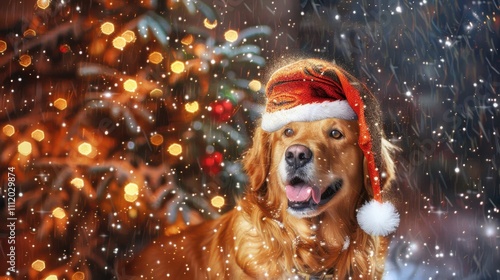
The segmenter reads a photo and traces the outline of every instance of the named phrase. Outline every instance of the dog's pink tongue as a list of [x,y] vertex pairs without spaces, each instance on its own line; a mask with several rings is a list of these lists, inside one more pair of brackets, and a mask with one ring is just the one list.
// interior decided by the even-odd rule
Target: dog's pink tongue
[[293,202],[306,202],[312,197],[315,203],[319,203],[320,202],[320,198],[321,196],[319,188],[312,187],[308,185],[302,184],[300,185],[294,185],[296,186],[288,185],[286,187],[286,194],[288,199]]

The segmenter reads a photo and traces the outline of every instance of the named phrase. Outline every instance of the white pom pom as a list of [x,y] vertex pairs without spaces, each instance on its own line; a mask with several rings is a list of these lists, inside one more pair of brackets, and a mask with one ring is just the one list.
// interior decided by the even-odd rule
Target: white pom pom
[[363,230],[367,233],[371,235],[378,236],[385,236],[395,231],[399,224],[400,218],[398,213],[394,205],[389,202],[385,202],[381,203],[375,200],[371,200],[363,205],[358,211],[357,215],[357,219],[358,223]]

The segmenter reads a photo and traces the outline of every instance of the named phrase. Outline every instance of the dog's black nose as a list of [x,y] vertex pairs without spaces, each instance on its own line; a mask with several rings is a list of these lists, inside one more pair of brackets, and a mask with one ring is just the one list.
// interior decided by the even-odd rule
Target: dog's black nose
[[294,167],[294,168],[298,168],[302,167],[311,161],[313,155],[311,150],[307,147],[303,145],[297,144],[296,144],[287,148],[286,152],[285,153],[285,159],[288,165]]

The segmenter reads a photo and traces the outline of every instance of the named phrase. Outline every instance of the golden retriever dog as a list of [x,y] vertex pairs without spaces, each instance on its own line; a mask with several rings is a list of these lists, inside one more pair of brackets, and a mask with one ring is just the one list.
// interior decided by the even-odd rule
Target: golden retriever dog
[[[263,129],[260,123],[255,129],[252,146],[242,159],[244,169],[249,179],[248,191],[239,201],[237,207],[220,218],[189,227],[176,235],[160,237],[133,259],[122,262],[118,269],[122,279],[362,279],[381,279],[389,241],[387,237],[370,235],[361,229],[356,216],[359,208],[373,197],[373,181],[366,152],[360,148],[360,127],[366,129],[360,122],[361,115],[347,120],[342,113],[339,118],[329,116],[316,120],[298,121],[284,121],[271,129]],[[289,79],[289,72],[298,67],[301,74],[318,79],[334,66],[336,71],[319,88],[315,84],[287,85],[285,92],[288,96],[291,91],[303,87],[309,87],[306,91],[315,95],[323,95],[323,90],[330,91],[330,80],[334,81],[341,96],[346,87],[345,80],[357,87],[361,87],[357,80],[338,67],[319,60],[307,60],[288,69],[284,78],[271,78],[273,85],[286,85],[283,81]],[[378,139],[374,136],[372,146],[376,148],[379,178],[385,196],[394,175],[394,165],[392,157],[394,146],[382,137]],[[268,92],[268,99],[272,102],[274,95]],[[292,93],[297,97],[307,93]],[[275,90],[268,85],[267,91]],[[336,75],[343,75],[340,81]]]

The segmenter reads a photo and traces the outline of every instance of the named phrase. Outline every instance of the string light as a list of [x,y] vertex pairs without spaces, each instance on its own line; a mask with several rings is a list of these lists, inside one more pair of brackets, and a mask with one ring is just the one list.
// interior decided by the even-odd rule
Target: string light
[[262,86],[260,81],[256,80],[251,80],[249,84],[249,88],[254,91],[258,91],[260,90]]
[[133,202],[137,200],[139,192],[139,190],[138,185],[134,183],[128,183],[124,188],[124,199],[129,202]]
[[27,30],[23,33],[24,38],[25,37],[35,37],[36,35],[36,31],[32,29],[29,29]]
[[62,219],[65,217],[66,217],[66,213],[65,213],[64,209],[63,209],[60,207],[56,207],[52,212],[52,214],[55,218]]
[[100,28],[101,28],[101,32],[104,34],[109,35],[113,33],[115,29],[113,23],[109,22],[106,22],[102,24]]
[[112,42],[113,45],[116,49],[123,50],[124,47],[126,46],[127,42],[124,37],[118,36]]
[[206,18],[203,22],[205,27],[208,29],[214,29],[217,25],[217,20],[215,20],[212,22],[210,22],[210,20]]
[[44,270],[46,266],[45,267],[45,262],[41,260],[38,259],[34,261],[31,266],[33,269],[39,272],[40,272]]
[[35,140],[39,142],[43,140],[45,136],[43,131],[39,129],[34,130],[31,134],[31,137]]
[[30,142],[24,141],[18,145],[18,151],[21,155],[28,156],[32,151],[32,146]]
[[152,143],[154,145],[158,146],[162,144],[164,139],[163,140],[163,136],[159,134],[156,134],[150,137],[151,144]]
[[26,54],[22,55],[21,55],[19,59],[19,64],[24,67],[29,67],[27,66],[31,65],[31,56],[30,56]]
[[135,92],[135,91],[137,88],[137,82],[135,80],[131,79],[127,79],[123,84],[124,89],[129,92]]
[[37,0],[37,6],[42,9],[45,9],[49,7],[51,1],[49,0]]
[[239,35],[238,36],[238,32],[234,30],[229,30],[225,32],[224,36],[225,40],[229,42],[233,42],[237,40]]
[[83,155],[87,156],[91,154],[93,148],[92,145],[86,142],[82,142],[78,147],[78,152]]
[[6,51],[7,49],[7,43],[5,41],[1,40],[0,41],[0,53],[2,53]]
[[194,40],[194,36],[190,34],[186,35],[183,39],[182,37],[181,43],[184,45],[188,45],[192,44]]
[[168,151],[171,155],[176,156],[180,155],[182,152],[182,146],[180,144],[174,143],[175,144],[171,144],[168,148]]
[[216,196],[211,199],[211,203],[214,207],[219,208],[221,208],[225,203],[225,199],[221,196],[218,195]]
[[70,184],[71,184],[78,189],[82,189],[84,186],[84,181],[80,178],[75,178],[71,180]]
[[148,58],[149,62],[154,63],[152,64],[157,64],[161,63],[161,62],[163,59],[163,57],[161,53],[157,52],[154,52],[150,54]]
[[67,108],[67,102],[66,100],[62,98],[58,98],[58,99],[54,101],[54,107],[55,107],[60,110],[62,111],[63,110]]
[[176,61],[171,64],[171,69],[173,72],[178,74],[183,72],[185,68],[185,66],[183,62],[179,61]]
[[122,37],[124,38],[127,43],[130,43],[135,41],[136,40],[136,36],[134,32],[130,30],[126,30],[128,31],[123,32],[121,36]]
[[190,102],[185,104],[185,110],[190,113],[194,113],[198,111],[199,109],[199,103],[196,101],[192,102]]
[[2,130],[5,135],[9,137],[13,135],[15,132],[15,127],[9,124],[7,125],[5,125]]
[[161,97],[163,95],[163,91],[160,89],[156,88],[154,89],[150,92],[150,96],[155,98],[156,97]]

